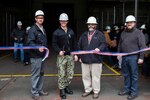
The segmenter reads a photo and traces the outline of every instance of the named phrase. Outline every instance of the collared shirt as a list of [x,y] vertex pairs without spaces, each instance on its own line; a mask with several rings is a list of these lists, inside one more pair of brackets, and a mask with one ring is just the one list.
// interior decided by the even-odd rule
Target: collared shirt
[[88,43],[90,44],[93,34],[94,36],[95,31],[91,32],[89,32],[88,35]]

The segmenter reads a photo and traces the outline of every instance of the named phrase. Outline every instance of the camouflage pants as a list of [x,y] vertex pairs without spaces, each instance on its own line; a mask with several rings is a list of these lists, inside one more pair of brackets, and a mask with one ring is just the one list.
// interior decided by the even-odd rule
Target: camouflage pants
[[58,85],[59,89],[63,89],[70,84],[73,77],[74,71],[74,65],[73,56],[67,55],[65,56],[58,56],[57,59],[58,75]]

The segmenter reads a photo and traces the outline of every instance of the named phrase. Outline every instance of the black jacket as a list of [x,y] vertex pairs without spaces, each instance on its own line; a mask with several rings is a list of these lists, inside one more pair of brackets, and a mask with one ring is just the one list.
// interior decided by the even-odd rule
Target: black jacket
[[55,52],[59,53],[61,51],[65,51],[65,54],[68,55],[69,55],[71,51],[78,49],[77,48],[76,42],[75,35],[72,29],[68,28],[67,34],[62,28],[58,28],[55,32],[54,30],[52,41],[52,44],[53,48],[55,51]]
[[[38,26],[36,24],[32,26],[28,32],[30,33],[28,33],[27,44],[30,46],[47,46],[47,39],[45,30],[44,29],[44,33],[40,30]],[[46,52],[41,52],[38,50],[30,50],[30,54],[31,58],[39,58],[44,57],[45,53]]]
[[[24,42],[25,30],[16,28],[16,29],[13,30],[11,36],[12,34],[13,41],[17,43],[23,43]],[[17,40],[13,39],[16,38],[17,38]]]
[[[106,47],[105,37],[104,37],[103,33],[97,30],[96,30],[91,40],[90,45],[88,42],[88,31],[84,32],[81,36],[79,42],[78,46],[79,44],[79,50],[95,50],[93,49],[98,48],[101,50],[99,51],[104,51]],[[91,64],[94,63],[101,63],[102,61],[102,57],[101,55],[93,54],[86,54],[78,56],[80,57],[83,63]]]
[[[131,29],[133,30],[124,30],[121,35],[120,40],[118,47],[118,52],[123,52],[121,53],[126,52],[127,52],[127,53],[136,51],[142,49],[146,47],[145,40],[145,38],[142,32],[136,28]],[[144,55],[144,53],[140,53],[140,54],[139,58],[142,59],[143,59]]]

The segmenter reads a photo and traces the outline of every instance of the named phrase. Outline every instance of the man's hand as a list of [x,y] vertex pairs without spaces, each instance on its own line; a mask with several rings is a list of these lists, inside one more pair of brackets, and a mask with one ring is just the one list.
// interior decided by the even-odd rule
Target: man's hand
[[44,48],[42,47],[40,48],[39,49],[40,52],[44,52]]
[[15,38],[14,36],[14,40],[17,40],[16,36]]
[[117,59],[120,60],[120,58],[123,56],[117,56]]
[[78,61],[78,56],[76,55],[75,54],[74,59],[75,62]]
[[60,51],[59,54],[61,56],[63,56],[65,52],[66,51]]
[[100,52],[100,49],[96,48],[95,49],[96,52]]
[[79,59],[79,62],[82,63],[82,61],[83,60]]
[[116,47],[117,45],[117,41],[116,40],[112,40],[111,43],[111,47]]
[[138,64],[142,64],[143,63],[143,59],[138,59]]

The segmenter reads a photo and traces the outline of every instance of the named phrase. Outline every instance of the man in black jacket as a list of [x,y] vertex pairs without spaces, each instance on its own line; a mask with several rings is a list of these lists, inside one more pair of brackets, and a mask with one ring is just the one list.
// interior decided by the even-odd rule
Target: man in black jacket
[[[23,44],[25,35],[25,31],[22,27],[22,23],[23,22],[19,21],[17,23],[17,28],[13,30],[12,35],[13,40],[14,44],[14,47],[23,47]],[[18,54],[18,50],[16,48],[14,51],[14,59],[16,63],[18,60],[18,56],[17,58]],[[20,49],[20,57],[22,63],[24,60],[24,53],[23,49]]]
[[[93,54],[85,54],[78,56],[82,59],[80,59],[82,70],[82,78],[84,86],[85,91],[82,95],[82,97],[85,97],[89,95],[92,91],[94,92],[93,97],[95,99],[97,99],[99,97],[100,89],[100,84],[102,69],[102,57],[101,55]],[[95,17],[92,16],[88,18],[87,22],[88,28],[89,30],[83,33],[81,37],[80,36],[79,45],[79,50],[95,50],[95,52],[97,52],[104,51],[106,46],[105,38],[103,34],[103,33],[96,29],[97,25],[97,22]]]
[[[24,65],[29,65],[30,59],[30,57],[29,50],[24,50]],[[29,26],[26,28],[26,32],[24,42],[24,46],[25,46],[29,45],[27,43],[28,33],[30,32],[28,32],[31,27]]]
[[[43,83],[44,67],[44,62],[42,60],[43,56],[44,58],[45,52],[44,48],[39,48],[39,50],[32,50],[30,51],[31,63],[31,76],[32,90],[31,88],[32,98],[35,100],[41,100],[41,95],[48,95],[48,93],[47,92],[43,92]],[[36,23],[30,28],[28,36],[27,42],[29,45],[30,46],[47,46],[47,39],[46,35],[45,30],[42,25],[44,21],[44,15],[43,11],[39,10],[37,11],[36,11],[35,15],[35,19]]]
[[[122,74],[124,77],[124,87],[123,91],[119,92],[119,95],[128,95],[127,99],[130,100],[131,100],[135,99],[138,95],[138,65],[136,64],[142,64],[143,62],[144,53],[140,53],[138,54],[137,54],[125,56],[122,57]],[[123,52],[127,53],[136,51],[142,49],[146,47],[145,40],[144,36],[142,32],[136,28],[136,20],[134,16],[130,15],[126,17],[126,29],[123,31],[121,35],[120,40],[118,47],[118,52]]]
[[[74,65],[73,56],[71,55],[70,54],[71,51],[76,50],[77,47],[75,39],[75,35],[72,29],[67,26],[68,22],[69,18],[68,20],[68,15],[66,13],[62,13],[59,18],[60,25],[60,29],[59,27],[55,32],[54,30],[53,36],[52,45],[57,54],[58,54],[57,59],[58,75],[58,86],[60,90],[60,96],[62,99],[66,99],[66,93],[69,94],[73,94],[73,91],[68,88],[68,87],[70,84],[73,77],[74,71]],[[78,59],[76,55],[74,57],[75,62],[76,61],[78,60]]]

